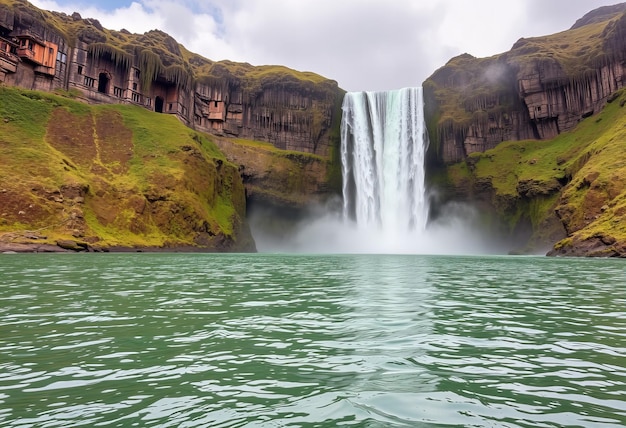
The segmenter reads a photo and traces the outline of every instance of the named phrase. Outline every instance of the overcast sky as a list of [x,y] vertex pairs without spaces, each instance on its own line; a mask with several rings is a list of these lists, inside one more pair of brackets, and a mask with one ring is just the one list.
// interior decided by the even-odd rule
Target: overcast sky
[[85,18],[96,18],[107,28],[141,33],[154,29],[164,30],[190,50],[213,60],[229,59],[258,65],[280,64],[302,71],[311,71],[336,80],[343,89],[350,91],[396,89],[409,86],[417,86],[452,57],[462,53],[469,53],[480,58],[507,51],[518,38],[544,35],[566,30],[587,12],[600,6],[619,3],[615,0],[376,0],[87,0],[30,0],[37,7],[71,13],[78,12]]

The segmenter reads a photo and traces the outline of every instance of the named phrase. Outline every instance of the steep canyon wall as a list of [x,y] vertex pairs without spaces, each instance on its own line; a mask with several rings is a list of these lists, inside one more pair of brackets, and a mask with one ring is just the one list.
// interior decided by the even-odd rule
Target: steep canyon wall
[[[147,114],[162,113],[163,131],[141,122],[155,120],[127,109],[133,143],[124,148],[132,159],[136,159],[139,143],[155,144],[152,153],[142,160],[143,165],[181,161],[184,165],[164,169],[161,175],[144,176],[145,171],[136,171],[118,197],[108,198],[107,218],[94,220],[96,228],[120,227],[119,234],[129,237],[125,246],[187,245],[205,250],[249,250],[254,248],[245,219],[247,202],[266,203],[298,210],[322,199],[340,188],[337,162],[342,98],[344,93],[335,82],[313,73],[295,71],[282,66],[256,66],[228,61],[215,62],[187,50],[166,33],[156,30],[141,34],[105,29],[97,20],[38,9],[25,0],[0,0],[0,85],[49,92],[68,100],[68,106],[53,95],[49,99],[39,94],[23,95],[21,91],[3,93],[5,100],[13,94],[31,108],[30,98],[46,100],[41,105],[58,105],[58,109],[79,109],[69,101],[81,101],[95,108],[130,105]],[[26,167],[1,170],[0,206],[7,207],[0,215],[0,232],[35,226],[53,217],[35,217],[25,222],[30,200],[41,196],[21,185],[30,181],[20,175],[30,170]],[[2,163],[20,165],[19,154],[34,143],[22,136],[31,126],[47,130],[50,115],[45,108],[28,119],[17,114],[18,107],[3,103],[0,146],[8,151]],[[96,167],[102,160],[100,155],[86,160],[94,163],[83,186],[86,206],[102,200],[100,183],[110,179],[106,169]],[[69,231],[71,238],[89,239],[104,246],[111,245],[112,238],[103,238],[102,230],[75,230]],[[77,145],[90,141],[95,133],[83,128],[66,130],[66,139]],[[204,188],[215,184],[197,179],[209,173],[218,175],[229,172],[227,179],[218,179],[214,193]],[[163,213],[153,207],[149,216],[143,208],[134,211],[125,206],[125,199],[141,202],[140,206],[163,207]],[[36,140],[42,156],[47,153],[50,136],[49,129]],[[46,195],[55,193],[66,184],[63,179],[48,186]],[[158,237],[148,243],[139,235],[152,229]],[[148,192],[134,181],[147,181],[157,190]],[[33,173],[36,181],[50,182],[50,177]],[[194,195],[188,195],[190,179],[193,183]],[[187,125],[178,131],[172,122]],[[213,134],[208,142],[203,133]],[[23,195],[17,199],[6,195]]]
[[533,139],[551,139],[563,132],[573,129],[581,120],[600,111],[612,94],[624,86],[626,70],[624,62],[626,54],[626,6],[622,4],[593,11],[577,22],[570,30],[549,36],[518,40],[509,52],[487,58],[475,58],[467,54],[454,58],[436,72],[424,83],[426,99],[426,112],[432,146],[430,161],[437,163],[449,164],[463,160],[472,153],[484,151],[494,147],[503,141]]

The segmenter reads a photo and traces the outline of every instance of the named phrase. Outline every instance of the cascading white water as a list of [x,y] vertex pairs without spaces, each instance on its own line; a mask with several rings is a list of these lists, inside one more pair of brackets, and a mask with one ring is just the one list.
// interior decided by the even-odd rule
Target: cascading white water
[[423,232],[426,226],[428,209],[424,180],[424,158],[428,143],[423,114],[422,88],[405,88],[400,90],[385,92],[358,92],[346,94],[343,104],[341,154],[343,181],[344,218],[354,220],[358,228],[365,230],[375,229],[384,233],[387,238],[400,239]]

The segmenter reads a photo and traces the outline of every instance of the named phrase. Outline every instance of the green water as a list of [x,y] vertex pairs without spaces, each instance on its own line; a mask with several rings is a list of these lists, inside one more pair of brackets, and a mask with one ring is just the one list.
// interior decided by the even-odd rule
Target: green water
[[582,260],[524,257],[357,256],[154,254],[0,255],[0,427],[138,426],[189,427],[411,427],[452,426],[495,427],[613,427],[626,426],[626,263],[622,260]]

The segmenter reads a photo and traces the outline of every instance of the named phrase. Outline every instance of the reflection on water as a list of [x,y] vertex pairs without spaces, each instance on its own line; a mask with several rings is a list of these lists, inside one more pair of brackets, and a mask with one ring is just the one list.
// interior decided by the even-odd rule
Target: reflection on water
[[496,257],[456,257],[344,255],[337,256],[132,254],[58,255],[0,255],[0,425],[9,427],[126,426],[450,426],[555,427],[559,426],[614,427],[626,425],[626,279],[623,261]]

